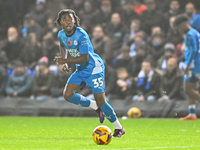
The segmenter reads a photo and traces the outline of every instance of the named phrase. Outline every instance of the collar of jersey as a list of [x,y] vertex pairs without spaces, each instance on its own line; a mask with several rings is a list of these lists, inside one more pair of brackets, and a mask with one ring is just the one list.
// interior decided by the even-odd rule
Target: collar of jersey
[[[73,36],[77,29],[77,28],[78,27],[74,26],[76,28],[73,33],[69,36],[66,35],[66,33],[64,34],[68,37],[69,37]],[[65,32],[65,31],[64,30],[64,32]]]

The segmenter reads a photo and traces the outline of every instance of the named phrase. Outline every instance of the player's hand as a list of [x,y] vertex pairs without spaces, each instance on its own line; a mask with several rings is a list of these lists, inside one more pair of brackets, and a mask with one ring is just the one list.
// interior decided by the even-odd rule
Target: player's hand
[[71,68],[69,68],[67,63],[66,63],[64,64],[63,64],[62,68],[64,72],[69,73],[71,70]]
[[54,62],[55,60],[57,64],[65,64],[66,63],[65,60],[67,60],[60,57],[56,56],[54,59]]
[[184,71],[184,74],[188,76],[189,74],[190,67],[187,66]]

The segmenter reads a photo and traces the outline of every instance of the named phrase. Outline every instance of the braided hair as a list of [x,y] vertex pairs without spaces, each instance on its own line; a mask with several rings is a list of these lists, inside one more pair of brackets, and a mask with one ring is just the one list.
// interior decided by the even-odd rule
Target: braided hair
[[56,23],[57,26],[61,26],[60,22],[61,18],[62,15],[68,13],[70,14],[70,12],[73,16],[75,20],[75,25],[79,27],[80,25],[80,19],[79,18],[72,9],[65,9],[61,10],[58,14],[58,17],[56,19],[54,23]]

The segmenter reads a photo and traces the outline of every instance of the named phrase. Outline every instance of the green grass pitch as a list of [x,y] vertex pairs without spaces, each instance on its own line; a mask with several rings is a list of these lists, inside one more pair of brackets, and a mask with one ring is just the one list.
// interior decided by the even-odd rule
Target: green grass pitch
[[[119,119],[122,124],[126,130],[126,134],[120,138],[113,138],[108,145],[97,145],[93,142],[92,135],[93,129],[99,125],[100,125],[98,118],[93,118],[53,117],[0,117],[0,149],[3,150],[11,149],[24,150],[61,150],[59,149],[68,150],[88,150],[92,149],[97,150],[101,149],[108,150],[139,150],[156,149],[160,149],[167,150],[165,149],[176,150],[181,149],[196,150],[200,150],[200,120],[194,121],[180,121],[177,119],[127,119],[125,120]],[[112,125],[107,119],[104,124],[105,125],[111,128],[112,132],[114,129]]]

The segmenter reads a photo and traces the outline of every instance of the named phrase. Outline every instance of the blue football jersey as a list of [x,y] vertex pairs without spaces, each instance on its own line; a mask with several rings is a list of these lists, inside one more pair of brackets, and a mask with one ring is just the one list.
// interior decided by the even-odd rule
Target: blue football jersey
[[185,63],[187,66],[190,65],[190,69],[192,69],[200,71],[200,35],[198,31],[193,28],[191,28],[187,33],[185,39],[185,49],[184,53],[185,57]]
[[77,57],[81,55],[82,54],[89,54],[89,58],[87,62],[85,63],[80,64],[76,64],[76,67],[78,71],[83,70],[89,72],[90,72],[93,74],[99,73],[103,71],[104,65],[102,59],[96,54],[95,54],[91,43],[88,35],[82,28],[78,27],[76,27],[76,30],[72,36],[69,36],[71,37],[66,36],[64,29],[60,31],[59,30],[58,37],[60,44],[64,47],[65,47],[72,57]]

